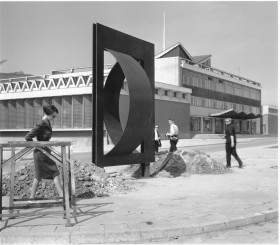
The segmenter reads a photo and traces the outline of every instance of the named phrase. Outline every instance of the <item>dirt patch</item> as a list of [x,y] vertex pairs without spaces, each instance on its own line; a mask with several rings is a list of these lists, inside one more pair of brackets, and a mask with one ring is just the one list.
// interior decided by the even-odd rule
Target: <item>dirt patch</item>
[[[81,161],[75,161],[74,164],[76,195],[81,198],[86,198],[110,196],[124,194],[128,192],[135,191],[136,187],[133,178],[137,178],[141,177],[141,169],[140,164],[131,165],[115,174],[113,177],[102,168],[98,167],[92,163],[85,163]],[[223,174],[230,173],[232,170],[226,168],[223,164],[216,161],[206,154],[197,150],[187,149],[177,151],[173,154],[166,151],[159,152],[155,157],[155,162],[150,164],[150,169],[151,177],[163,177],[167,178],[180,177],[188,177],[193,174]],[[29,198],[31,185],[34,179],[34,164],[25,164],[23,168],[15,172],[15,196],[22,198]],[[58,197],[58,194],[54,185],[53,181],[47,181],[43,180],[39,184],[36,195],[39,198],[47,198]],[[2,195],[9,195],[10,175],[3,175]]]
[[[158,153],[155,157],[155,162],[150,164],[150,170],[151,176],[156,177],[177,177],[181,176],[186,177],[190,176],[192,174],[224,174],[232,172],[232,170],[226,168],[223,164],[218,162],[205,153],[197,150],[189,149],[185,149],[183,150],[179,150],[172,154],[167,151],[163,151]],[[131,176],[136,178],[141,176],[140,168],[140,164],[136,164],[128,167],[121,171],[120,174],[122,176]]]
[[[126,193],[127,192],[134,191],[135,189],[132,185],[132,181],[128,179],[118,176],[112,177],[102,168],[98,167],[91,163],[86,163],[78,161],[74,162],[75,181],[75,185],[76,193],[77,197],[84,198],[100,197],[117,195]],[[30,190],[32,183],[34,179],[34,164],[26,164],[23,168],[15,172],[15,189],[14,195],[23,198],[29,198],[30,194]],[[48,181],[42,180],[39,184],[36,194],[36,198],[51,198],[59,196],[52,180]],[[10,175],[7,174],[3,176],[2,195],[4,196],[10,194]]]

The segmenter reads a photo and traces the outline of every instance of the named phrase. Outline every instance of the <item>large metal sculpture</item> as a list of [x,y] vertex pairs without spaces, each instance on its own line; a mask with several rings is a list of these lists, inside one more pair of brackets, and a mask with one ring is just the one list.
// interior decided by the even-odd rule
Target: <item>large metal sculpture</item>
[[[150,43],[99,24],[94,24],[93,29],[93,127],[92,158],[94,163],[99,166],[110,166],[141,163],[142,167],[146,166],[146,170],[150,162],[154,161],[154,45]],[[122,128],[119,112],[119,101],[121,89],[123,85],[124,79],[126,79],[129,91],[129,112],[125,128]],[[117,62],[111,70],[104,86],[104,51],[107,51],[113,55]],[[103,121],[115,147],[105,154],[104,152]],[[141,145],[141,151],[137,153],[136,148]]]

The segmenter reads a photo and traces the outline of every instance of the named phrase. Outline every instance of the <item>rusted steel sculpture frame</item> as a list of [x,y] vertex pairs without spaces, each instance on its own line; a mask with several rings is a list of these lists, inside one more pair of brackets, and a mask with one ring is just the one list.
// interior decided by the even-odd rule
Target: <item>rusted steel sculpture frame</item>
[[[99,166],[111,166],[141,163],[146,165],[150,162],[154,161],[154,45],[150,43],[118,31],[112,29],[97,23],[93,25],[93,108],[93,124],[92,159],[95,164]],[[125,78],[126,78],[129,90],[129,113],[125,129],[122,129],[119,116],[119,98],[121,89]],[[117,62],[109,74],[104,87],[104,51],[108,51],[116,58]],[[109,152],[104,155],[103,121],[114,144],[114,148]],[[141,144],[141,152],[137,152],[136,149]]]

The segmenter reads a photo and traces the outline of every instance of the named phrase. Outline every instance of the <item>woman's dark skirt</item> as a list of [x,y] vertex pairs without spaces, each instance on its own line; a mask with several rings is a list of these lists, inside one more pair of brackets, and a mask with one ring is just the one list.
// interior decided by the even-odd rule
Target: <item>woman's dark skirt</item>
[[[34,152],[34,158],[35,172],[35,176],[37,180],[46,179],[54,179],[57,175],[58,177],[60,173],[55,162],[39,150],[35,149]],[[50,154],[50,150],[48,149],[44,149],[47,150]]]

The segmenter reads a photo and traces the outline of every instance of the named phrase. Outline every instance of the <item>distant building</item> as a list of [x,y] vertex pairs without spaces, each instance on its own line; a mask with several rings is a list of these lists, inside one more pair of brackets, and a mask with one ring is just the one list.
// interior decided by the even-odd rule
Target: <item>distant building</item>
[[[190,112],[190,132],[191,136],[198,134],[219,134],[223,133],[224,129],[223,112],[232,109],[238,113],[243,112],[243,116],[239,119],[234,120],[237,132],[245,134],[250,133],[257,134],[261,134],[261,118],[256,119],[246,120],[246,118],[252,118],[260,116],[261,110],[261,84],[257,82],[215,68],[211,66],[211,55],[196,56],[192,57],[182,45],[179,43],[156,55],[155,64],[155,80],[182,88],[188,88],[192,90]],[[221,118],[212,118],[211,114],[221,113]]]
[[[261,134],[261,119],[257,118],[261,111],[261,84],[251,80],[211,67],[211,55],[196,56],[192,57],[182,45],[179,43],[155,56],[155,124],[159,125],[159,131],[164,139],[164,134],[169,130],[168,118],[174,119],[179,128],[181,138],[190,138],[200,134],[222,134],[224,130],[224,117],[229,110],[241,115],[239,119],[234,120],[238,133]],[[52,71],[51,74],[34,76],[18,76],[13,74],[0,80],[0,143],[17,140],[24,140],[24,136],[43,116],[42,105],[53,104],[58,108],[59,112],[54,125],[54,140],[68,140],[75,141],[79,147],[91,145],[92,127],[92,67],[83,67],[81,68],[73,68],[66,70]],[[129,90],[125,80],[119,102],[121,125],[125,125],[128,112]],[[104,68],[104,82],[108,75],[112,66]],[[104,126],[104,137],[106,137],[106,131]]]
[[268,105],[264,105],[262,106],[263,124],[263,134],[268,135],[268,134],[272,134],[273,135],[278,134],[278,107],[276,106]]
[[[53,131],[54,140],[64,140],[77,142],[74,147],[90,146],[92,134],[92,71],[91,67],[84,67],[60,71],[54,71],[49,75],[35,76],[4,79],[0,80],[0,143],[11,141],[22,141],[27,132],[42,118],[43,114],[42,106],[49,104],[53,104],[58,108],[59,112],[54,124]],[[191,90],[187,88],[179,88],[176,86],[155,82],[155,97],[156,121],[160,126],[161,133],[169,131],[168,118],[176,116],[177,120],[176,122],[181,129],[182,137],[190,137],[189,132],[189,127],[184,125],[189,125],[189,115],[191,96]],[[120,115],[122,126],[126,123],[128,111],[129,90],[125,81],[120,96]],[[105,81],[110,69],[105,69],[104,74]],[[104,137],[107,135],[104,130]]]

